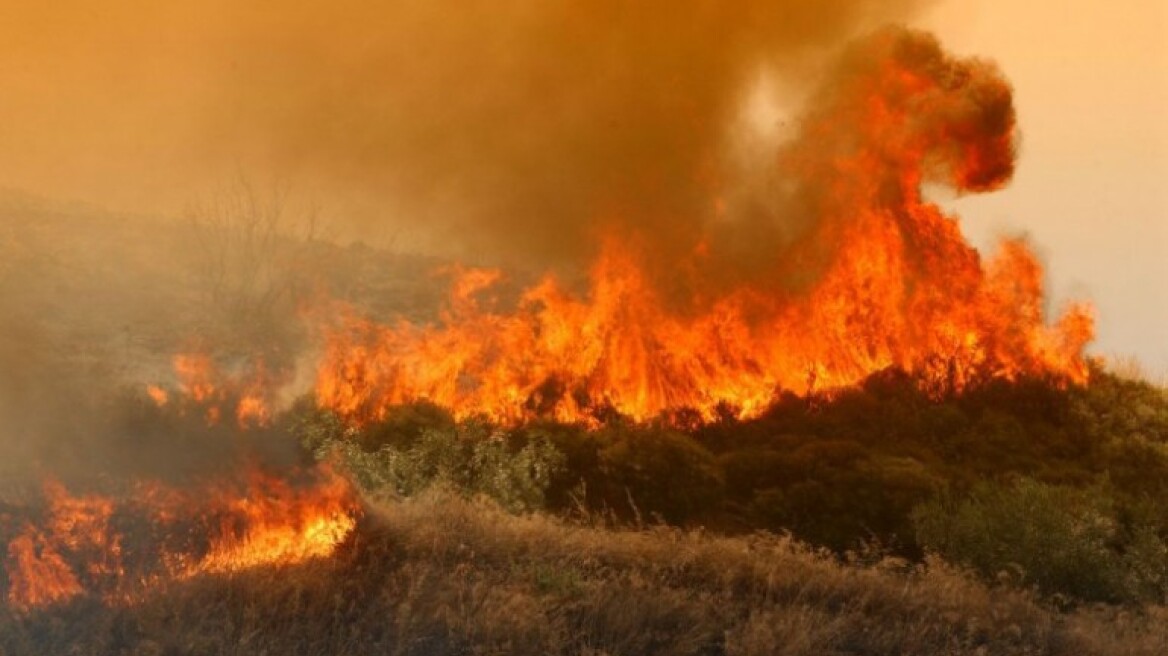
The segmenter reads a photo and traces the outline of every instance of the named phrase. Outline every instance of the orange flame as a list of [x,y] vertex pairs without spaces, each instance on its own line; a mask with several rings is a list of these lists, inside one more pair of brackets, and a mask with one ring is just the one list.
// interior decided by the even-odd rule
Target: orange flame
[[[225,374],[209,355],[201,353],[184,353],[175,356],[173,362],[179,390],[184,398],[202,408],[208,423],[212,425],[217,424],[225,414],[233,417],[239,428],[267,426],[272,418],[270,399],[273,390],[267,371],[262,362],[254,361],[248,370],[231,375]],[[166,390],[156,385],[147,385],[146,394],[160,407],[165,406],[171,397]]]
[[[121,573],[121,537],[109,530],[109,522],[114,509],[113,501],[100,497],[72,497],[58,482],[48,481],[43,488],[48,507],[47,516],[41,527],[26,523],[23,532],[9,543],[7,572],[10,580],[8,600],[13,607],[26,609],[69,599],[83,592],[83,581]],[[78,569],[71,568],[62,554],[82,553],[98,554]]]
[[169,401],[169,395],[166,390],[156,385],[147,385],[146,390],[147,394],[154,403],[159,407],[165,406]]
[[8,604],[22,611],[64,601],[84,592],[71,568],[56,551],[49,540],[33,526],[28,525],[22,533],[9,543],[7,567],[9,579]]
[[[7,599],[10,607],[24,611],[64,601],[90,592],[114,599],[133,599],[134,585],[160,577],[183,578],[209,573],[229,573],[263,565],[289,565],[331,555],[355,527],[360,508],[347,481],[323,468],[309,484],[300,485],[253,470],[248,473],[243,485],[218,485],[192,493],[156,484],[140,486],[135,500],[120,502],[101,496],[72,496],[57,482],[45,484],[46,514],[40,521],[28,520],[8,545],[5,571],[8,581]],[[110,521],[116,515],[151,524],[150,534],[163,536],[163,543],[151,545],[149,536],[128,534]],[[121,545],[133,538],[135,547],[133,559],[124,552]]]
[[[1079,384],[1087,379],[1083,350],[1094,334],[1091,308],[1076,304],[1051,325],[1045,317],[1041,265],[1022,241],[1007,241],[987,265],[965,241],[955,220],[921,196],[923,182],[944,183],[961,192],[1000,188],[1012,176],[1015,128],[1010,89],[991,65],[948,57],[930,37],[893,30],[873,38],[846,62],[840,83],[829,88],[803,123],[802,136],[784,152],[781,165],[807,206],[816,208],[816,222],[794,243],[775,253],[771,279],[718,287],[694,273],[720,264],[710,257],[710,235],[700,235],[669,282],[650,274],[654,248],[632,229],[611,231],[604,239],[585,294],[573,294],[550,276],[526,291],[513,312],[481,308],[475,296],[499,278],[497,271],[468,270],[455,280],[447,309],[437,325],[379,325],[352,317],[330,328],[316,383],[317,402],[356,423],[377,419],[393,405],[425,399],[449,408],[460,418],[478,414],[507,424],[538,416],[589,422],[597,411],[608,407],[639,421],[686,407],[711,420],[727,407],[743,418],[763,411],[778,390],[805,393],[851,385],[884,368],[895,367],[914,374],[925,388],[937,392],[960,391],[979,381],[1036,375]],[[665,293],[680,282],[690,288],[693,297],[679,304]]]
[[193,567],[192,572],[228,572],[268,564],[292,564],[330,555],[356,526],[352,493],[346,480],[335,476],[314,487],[308,495],[281,479],[269,477],[253,470],[249,477],[248,494],[244,496],[221,495],[218,512],[221,522],[214,535],[209,553]]
[[217,396],[215,382],[219,377],[216,368],[210,358],[204,354],[179,354],[174,357],[174,368],[179,380],[179,387],[185,395],[197,402],[205,402]]

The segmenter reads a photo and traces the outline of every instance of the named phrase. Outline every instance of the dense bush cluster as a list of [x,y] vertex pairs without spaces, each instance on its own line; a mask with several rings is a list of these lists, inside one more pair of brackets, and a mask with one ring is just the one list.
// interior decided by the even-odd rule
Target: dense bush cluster
[[563,513],[583,511],[617,521],[699,525],[723,532],[778,531],[842,553],[867,545],[916,560],[931,551],[995,580],[1008,579],[1071,599],[1113,601],[1164,600],[1168,590],[1168,398],[1164,389],[1097,370],[1089,387],[1067,389],[1039,380],[994,383],[941,400],[927,396],[911,379],[891,371],[873,377],[862,386],[826,397],[781,396],[763,416],[745,422],[728,418],[699,426],[672,417],[640,425],[612,415],[598,428],[538,421],[511,429],[455,420],[445,411],[425,403],[399,407],[373,426],[347,427],[335,417],[307,406],[300,409],[296,430],[302,443],[319,458],[339,457],[371,495],[410,496],[434,484],[493,498],[516,512],[544,508]]
[[1018,583],[1036,585],[1041,591],[1085,600],[1114,602],[1163,601],[1168,590],[1168,550],[1155,522],[1125,523],[1113,495],[1102,484],[1083,489],[1039,483],[1030,479],[1019,479],[1007,484],[980,483],[963,499],[940,497],[915,508],[913,515],[921,544],[951,560],[965,564],[989,579],[1006,577]]

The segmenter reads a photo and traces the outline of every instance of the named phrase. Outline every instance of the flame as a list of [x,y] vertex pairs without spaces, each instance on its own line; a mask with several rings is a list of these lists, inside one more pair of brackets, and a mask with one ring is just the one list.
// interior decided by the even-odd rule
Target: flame
[[11,607],[24,610],[64,601],[84,592],[71,568],[54,548],[49,540],[33,526],[28,525],[23,532],[9,543],[7,566],[9,579],[8,602]]
[[150,399],[159,407],[164,407],[169,401],[169,395],[167,391],[159,386],[155,385],[147,385],[146,392]]
[[[852,385],[890,366],[914,374],[925,389],[939,394],[960,391],[982,380],[1042,376],[1066,383],[1083,383],[1088,373],[1082,350],[1093,336],[1092,308],[1074,304],[1051,324],[1044,313],[1043,268],[1023,241],[1007,240],[987,263],[963,238],[956,220],[922,196],[924,182],[945,184],[960,192],[988,191],[1004,185],[1012,175],[1016,130],[1010,90],[995,68],[980,61],[951,59],[925,34],[892,30],[877,35],[846,59],[840,81],[827,89],[802,124],[802,136],[783,152],[780,166],[817,217],[802,236],[776,253],[768,278],[719,287],[699,274],[724,263],[711,256],[716,233],[700,235],[667,281],[649,264],[657,254],[650,236],[619,228],[604,235],[584,293],[574,293],[550,275],[525,291],[515,309],[482,308],[477,298],[501,277],[497,270],[468,269],[456,276],[445,311],[435,325],[378,325],[352,314],[328,328],[315,391],[319,403],[356,423],[376,420],[394,405],[425,399],[451,409],[458,418],[481,415],[506,424],[541,416],[588,423],[607,408],[638,420],[689,408],[708,421],[729,410],[741,418],[760,414],[780,390],[805,394]],[[692,296],[679,304],[666,291],[682,283]]]
[[[26,609],[69,599],[84,592],[83,582],[121,573],[121,537],[110,530],[109,523],[115,506],[111,500],[96,496],[72,497],[57,481],[47,481],[43,489],[47,507],[46,517],[41,527],[27,523],[21,533],[9,543],[7,571],[10,581],[7,599],[13,607]],[[71,567],[62,554],[97,554],[78,568]]]
[[219,378],[216,367],[208,355],[197,353],[190,354],[179,354],[174,357],[173,362],[174,369],[179,381],[179,387],[185,395],[197,402],[206,402],[217,396],[217,386],[215,381]]
[[[263,361],[255,360],[242,370],[230,375],[221,370],[210,356],[204,353],[180,353],[173,358],[173,365],[178,384],[178,390],[185,399],[202,409],[208,424],[217,424],[225,415],[233,417],[239,428],[260,427],[268,425],[272,417],[270,398],[274,389]],[[157,406],[162,407],[168,403],[170,396],[166,389],[154,384],[146,386],[147,394]]]
[[268,564],[292,564],[330,555],[356,525],[350,488],[344,479],[334,476],[313,488],[309,496],[282,480],[252,471],[248,485],[249,493],[244,496],[221,495],[218,511],[221,521],[212,539],[210,552],[194,566],[191,573],[228,572]]
[[[316,469],[307,484],[296,484],[255,469],[248,472],[241,483],[212,485],[196,491],[181,490],[154,483],[140,483],[132,499],[120,501],[99,495],[71,496],[59,482],[45,484],[46,509],[40,520],[26,519],[18,533],[8,543],[5,571],[8,581],[7,600],[10,607],[25,611],[64,601],[90,592],[108,599],[134,599],[135,586],[165,578],[187,578],[202,574],[229,573],[265,565],[287,566],[331,555],[355,527],[360,508],[348,482],[327,469]],[[134,526],[149,525],[149,530],[131,534]],[[122,546],[133,541],[134,553],[127,553]]]

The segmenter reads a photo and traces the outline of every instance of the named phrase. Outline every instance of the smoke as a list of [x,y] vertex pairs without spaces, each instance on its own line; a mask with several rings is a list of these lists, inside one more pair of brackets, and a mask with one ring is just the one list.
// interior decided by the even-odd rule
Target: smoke
[[[134,475],[175,481],[209,475],[247,458],[278,465],[298,457],[296,449],[279,430],[236,431],[233,423],[208,424],[200,408],[164,411],[147,398],[143,383],[168,383],[173,355],[201,331],[204,323],[215,322],[219,334],[233,334],[223,316],[238,306],[225,303],[220,313],[203,290],[209,282],[232,283],[234,273],[208,270],[191,230],[4,194],[0,199],[0,393],[0,503],[8,491],[39,482],[45,474],[71,482]],[[270,349],[289,344],[279,331],[268,329],[262,338]],[[220,338],[215,347],[224,350],[246,338]],[[245,317],[256,330],[267,328],[253,313]],[[295,325],[288,311],[283,324]]]
[[[348,0],[310,5],[212,0],[197,7],[169,7],[137,0],[113,0],[98,8],[73,0],[45,9],[31,3],[2,9],[0,35],[0,184],[147,212],[175,210],[200,191],[241,171],[254,178],[283,180],[332,209],[352,237],[399,229],[435,248],[473,260],[511,260],[535,267],[584,264],[608,231],[639,244],[644,266],[665,298],[677,287],[713,296],[744,281],[798,287],[829,266],[832,230],[843,230],[855,209],[888,211],[897,218],[922,279],[945,269],[936,262],[960,260],[964,269],[977,269],[976,254],[950,235],[932,244],[927,230],[913,230],[921,181],[941,182],[965,193],[996,188],[1012,175],[1014,120],[1009,88],[992,65],[950,58],[927,35],[892,29],[848,47],[840,64],[824,67],[852,37],[911,14],[922,0],[849,0],[718,3],[703,0],[565,3],[526,0],[437,2]],[[72,399],[105,380],[55,365],[67,335],[41,345],[62,308],[32,306],[17,298],[55,296],[29,266],[0,286],[0,307],[9,319],[0,333],[0,420],[21,438],[0,438],[0,448],[36,443],[37,459],[57,460],[44,435],[83,434],[87,417]],[[165,315],[176,299],[158,297],[149,303],[124,302],[142,315]],[[806,99],[806,112],[778,127],[775,106],[792,107]],[[908,117],[874,125],[872,102]],[[55,265],[62,280],[78,269],[72,251]],[[106,338],[134,320],[104,316]],[[180,260],[147,243],[164,268]],[[249,342],[281,343],[264,327]],[[44,417],[71,418],[68,426],[45,427]],[[186,239],[177,251],[198,250]]]
[[[787,252],[765,251],[747,259],[786,266],[789,274],[805,275],[815,259],[808,246],[830,261],[849,230],[874,215],[890,217],[904,241],[914,272],[927,277],[949,271],[950,282],[979,279],[978,257],[951,221],[922,197],[923,184],[942,185],[959,194],[990,191],[1006,185],[1014,174],[1017,131],[1012,89],[994,64],[974,58],[957,58],[945,52],[935,37],[924,32],[889,27],[852,43],[807,103],[797,136],[781,148],[772,184],[785,193],[776,207],[815,226],[804,242],[793,245],[798,257],[792,272]],[[749,245],[771,248],[775,243],[752,233],[755,226],[746,225]],[[750,254],[744,247],[736,255]]]
[[289,180],[324,199],[358,235],[390,228],[463,255],[519,258],[541,264],[577,261],[592,251],[599,225],[620,225],[650,235],[663,253],[689,245],[706,223],[770,213],[767,200],[727,180],[739,178],[728,146],[749,90],[765,71],[798,89],[824,53],[863,29],[908,15],[921,0],[848,0],[717,3],[706,0],[563,2],[524,0],[450,2],[346,0],[328,3],[210,2],[194,7],[169,7],[137,0],[116,0],[95,8],[84,2],[8,8],[0,32],[0,81],[10,93],[0,118],[0,144],[11,156],[0,159],[0,178],[58,196],[69,194],[142,210],[169,209],[197,189],[240,169],[254,176]]

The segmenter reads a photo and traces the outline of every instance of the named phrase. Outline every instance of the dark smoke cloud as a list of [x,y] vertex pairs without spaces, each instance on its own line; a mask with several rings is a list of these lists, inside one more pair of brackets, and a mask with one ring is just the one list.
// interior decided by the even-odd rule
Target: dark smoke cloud
[[1017,130],[1012,88],[995,64],[974,58],[955,57],[944,50],[936,38],[928,33],[900,28],[886,28],[851,43],[810,98],[800,119],[798,135],[782,147],[773,174],[776,186],[785,190],[778,206],[814,228],[801,243],[793,244],[790,252],[767,251],[777,242],[757,238],[757,223],[719,234],[722,240],[751,235],[750,247],[729,248],[735,256],[759,263],[762,271],[783,281],[815,274],[816,265],[840,257],[838,251],[850,227],[876,218],[892,222],[909,258],[909,270],[901,273],[921,278],[913,284],[928,286],[943,278],[949,294],[957,294],[957,285],[975,285],[982,279],[978,253],[965,241],[955,223],[923,197],[924,184],[940,185],[958,194],[992,191],[1006,185],[1014,176]]
[[[191,188],[242,169],[249,174],[295,180],[366,228],[391,223],[467,254],[516,255],[543,264],[587,253],[598,223],[619,223],[686,245],[701,224],[716,217],[730,172],[725,153],[728,131],[747,89],[762,69],[791,74],[856,31],[907,15],[922,0],[789,0],[721,3],[708,0],[556,2],[520,0],[458,2],[343,0],[328,3],[214,2],[179,8],[132,0],[116,0],[97,7],[81,2],[9,10],[3,77],[17,100],[0,118],[17,128],[0,139],[25,156],[22,167],[4,160],[0,173],[45,189],[147,207],[191,192]],[[728,207],[766,213],[766,201],[741,201]]]
[[[384,188],[406,219],[446,229],[440,234],[467,249],[486,249],[554,261],[588,252],[598,222],[632,226],[653,233],[657,248],[669,250],[664,240],[687,244],[715,207],[727,130],[746,87],[761,66],[789,68],[813,49],[835,42],[860,25],[898,13],[911,3],[854,1],[718,3],[692,0],[683,2],[462,2],[456,11],[438,3],[406,3],[387,13],[354,3],[320,23],[320,15],[303,16],[312,54],[251,61],[242,73],[248,84],[230,87],[244,92],[240,139],[266,121],[276,160],[318,164],[364,186]],[[365,48],[360,54],[332,49],[329,42],[338,35]],[[275,53],[287,47],[286,32],[270,46]]]

